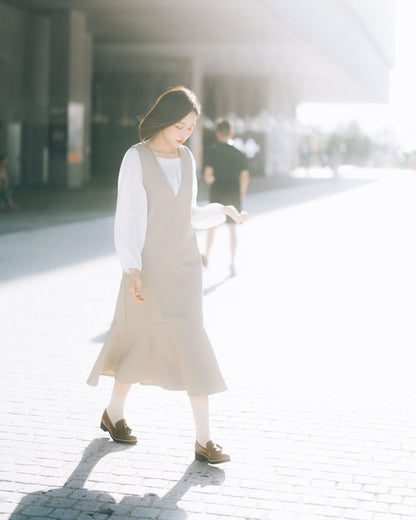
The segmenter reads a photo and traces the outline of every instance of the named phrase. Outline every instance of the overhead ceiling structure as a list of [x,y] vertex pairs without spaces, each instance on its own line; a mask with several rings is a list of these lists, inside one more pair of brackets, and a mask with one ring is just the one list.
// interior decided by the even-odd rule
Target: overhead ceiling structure
[[214,120],[225,115],[235,119],[239,135],[251,133],[259,140],[259,152],[251,170],[266,175],[288,173],[297,160],[296,107],[300,102],[386,102],[388,98],[389,74],[394,62],[394,0],[0,0],[0,147],[17,158],[8,164],[15,183],[44,183],[74,188],[89,182],[91,175],[111,174],[116,170],[126,144],[137,140],[136,121],[166,88],[180,84],[188,86],[197,93],[203,108],[201,123],[193,134],[191,146],[198,164],[202,164],[205,141]]
[[95,67],[105,66],[109,59],[117,67],[140,67],[144,58],[157,56],[168,61],[173,58],[191,58],[204,74],[250,75],[273,76],[288,85],[297,101],[385,102],[388,98],[388,78],[394,59],[394,0],[296,0],[7,0],[10,5],[43,13],[59,10],[77,10],[85,12],[88,18],[88,27],[94,38]]

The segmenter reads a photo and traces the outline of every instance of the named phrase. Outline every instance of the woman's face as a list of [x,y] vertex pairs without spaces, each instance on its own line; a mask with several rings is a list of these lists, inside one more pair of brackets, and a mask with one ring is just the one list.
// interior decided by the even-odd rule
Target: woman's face
[[197,115],[194,111],[190,111],[183,119],[176,123],[160,131],[160,133],[164,139],[168,142],[171,147],[177,148],[185,142],[190,136],[196,124]]

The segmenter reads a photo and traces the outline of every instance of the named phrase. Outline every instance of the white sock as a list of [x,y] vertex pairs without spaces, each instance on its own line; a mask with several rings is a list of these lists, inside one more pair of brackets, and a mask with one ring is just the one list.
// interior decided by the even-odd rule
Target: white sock
[[190,395],[190,399],[195,423],[196,435],[196,440],[201,446],[205,447],[207,442],[211,440],[210,430],[209,425],[209,406],[208,397],[191,397]]
[[124,407],[126,396],[119,396],[113,392],[111,398],[110,402],[106,408],[108,416],[109,416],[110,420],[114,426],[120,420],[124,418]]

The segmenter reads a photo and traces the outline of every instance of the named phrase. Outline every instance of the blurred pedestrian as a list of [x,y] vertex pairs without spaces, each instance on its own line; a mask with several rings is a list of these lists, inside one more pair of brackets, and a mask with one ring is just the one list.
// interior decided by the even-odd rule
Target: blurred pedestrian
[[19,210],[19,206],[13,201],[13,193],[12,188],[10,184],[7,172],[7,159],[4,154],[0,154],[0,208],[7,210]]
[[[205,181],[210,185],[210,203],[217,202],[226,205],[232,205],[239,213],[241,210],[241,206],[246,194],[249,181],[249,173],[246,156],[235,147],[230,141],[234,136],[234,130],[232,121],[227,118],[223,118],[217,121],[216,128],[216,136],[217,142],[208,149],[205,159],[204,176]],[[230,276],[235,276],[236,272],[235,267],[235,258],[237,243],[237,238],[234,220],[227,218],[230,235],[231,263],[230,264]],[[202,257],[203,264],[207,267],[209,253],[211,248],[214,236],[215,228],[213,227],[208,231],[206,249],[206,253]]]
[[[245,221],[247,215],[227,206],[213,203],[201,208],[196,207],[197,184],[194,159],[190,151],[183,143],[190,137],[200,111],[200,105],[194,93],[182,86],[168,90],[160,96],[139,125],[140,143],[130,148],[124,156],[119,173],[117,206],[115,220],[115,245],[123,270],[123,274],[113,322],[110,331],[88,379],[89,385],[97,385],[100,375],[114,376],[115,380],[111,399],[102,416],[101,426],[115,441],[129,443],[137,442],[124,418],[124,406],[126,397],[133,383],[156,385],[171,390],[185,390],[189,395],[196,426],[195,458],[199,460],[217,464],[230,460],[219,445],[212,442],[209,426],[209,395],[227,389],[202,322],[202,266],[193,226],[222,223],[226,214],[237,222]],[[172,446],[177,445],[177,438],[172,438]]]

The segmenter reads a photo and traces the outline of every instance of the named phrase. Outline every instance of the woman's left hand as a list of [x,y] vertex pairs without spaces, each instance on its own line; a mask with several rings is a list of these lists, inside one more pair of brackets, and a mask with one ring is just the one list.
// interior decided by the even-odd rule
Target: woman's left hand
[[230,205],[226,206],[224,206],[224,214],[232,218],[236,223],[240,223],[245,222],[248,218],[248,214],[246,211],[238,212],[238,211],[234,206]]
[[142,297],[140,293],[142,285],[142,278],[140,270],[135,268],[130,268],[130,278],[129,291],[134,301],[139,302],[145,302],[144,298]]

